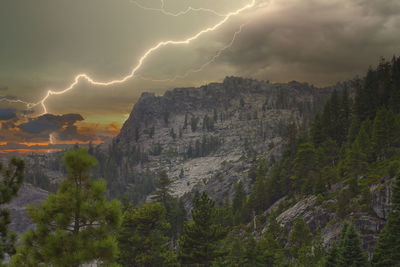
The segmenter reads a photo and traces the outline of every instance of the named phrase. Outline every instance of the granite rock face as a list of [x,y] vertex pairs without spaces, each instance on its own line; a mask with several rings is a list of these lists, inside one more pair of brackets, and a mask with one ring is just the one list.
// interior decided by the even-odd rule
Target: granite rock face
[[[279,158],[285,143],[284,133],[289,124],[294,123],[298,124],[305,118],[311,117],[315,111],[319,110],[334,88],[317,88],[304,83],[293,82],[282,84],[278,84],[234,77],[228,77],[221,83],[213,83],[197,88],[179,88],[166,92],[162,97],[151,93],[143,93],[122,128],[120,134],[113,140],[113,146],[121,152],[120,165],[128,167],[116,171],[122,180],[129,180],[133,173],[149,170],[155,173],[164,169],[174,181],[171,189],[174,195],[182,196],[194,190],[207,191],[217,202],[229,199],[238,180],[248,184],[248,170],[254,163],[255,155],[264,155],[268,158]],[[188,156],[189,146],[196,150],[196,142],[203,144],[203,139],[213,137],[221,142],[211,152],[196,158]],[[135,165],[129,164],[129,152],[133,146],[148,154],[148,161]],[[210,130],[205,123],[206,116],[213,121]],[[155,145],[163,150],[159,153],[151,153]],[[191,124],[194,119],[198,120],[197,129],[192,129]]]
[[[390,209],[390,199],[392,187],[394,183],[394,178],[370,187],[371,197],[370,208],[372,212],[352,212],[343,219],[339,218],[334,211],[330,212],[326,207],[326,204],[318,204],[316,196],[310,196],[300,200],[294,205],[278,215],[277,220],[282,227],[291,227],[298,216],[302,217],[312,232],[315,232],[319,226],[325,247],[329,247],[340,240],[342,227],[344,221],[353,223],[360,236],[363,248],[368,252],[369,257],[371,257],[376,245],[377,240],[380,232],[384,227],[387,214]],[[332,186],[337,190],[344,188],[343,183]],[[335,197],[327,202],[333,205],[337,200]]]
[[394,179],[393,179],[386,181],[386,185],[379,184],[372,187],[371,188],[372,200],[371,207],[372,209],[380,219],[386,220],[387,219],[387,215],[390,210],[391,189],[394,183]]

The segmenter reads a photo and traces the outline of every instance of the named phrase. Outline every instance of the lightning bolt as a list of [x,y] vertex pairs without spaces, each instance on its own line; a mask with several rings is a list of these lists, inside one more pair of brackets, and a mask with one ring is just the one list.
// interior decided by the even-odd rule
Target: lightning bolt
[[[75,88],[75,86],[82,80],[87,80],[90,84],[100,86],[108,86],[123,83],[135,76],[136,72],[141,68],[147,58],[153,53],[159,49],[168,45],[182,45],[189,44],[193,41],[197,39],[201,36],[205,34],[216,30],[226,23],[231,17],[236,16],[245,11],[254,7],[256,3],[256,0],[251,0],[250,3],[236,10],[226,14],[219,22],[210,27],[206,28],[187,38],[182,40],[172,40],[162,41],[147,50],[139,59],[137,65],[133,68],[129,74],[122,78],[105,82],[103,81],[97,81],[92,78],[84,73],[79,74],[74,78],[74,82],[64,89],[59,91],[48,90],[46,94],[39,102],[35,103],[26,103],[28,107],[32,108],[36,106],[41,105],[43,110],[43,114],[48,113],[46,102],[51,96],[56,95],[62,95]],[[162,6],[164,6],[164,2],[162,0]]]
[[172,78],[164,79],[153,79],[145,77],[140,76],[140,79],[145,80],[156,82],[168,82],[175,81],[178,79],[182,79],[187,77],[191,74],[193,73],[197,73],[202,71],[208,66],[214,62],[217,58],[221,56],[222,53],[231,47],[235,41],[237,37],[242,31],[243,27],[247,24],[242,24],[239,29],[235,32],[230,42],[222,48],[216,52],[216,54],[208,61],[196,69],[191,69],[187,71],[182,75],[178,75]]
[[161,1],[161,8],[157,8],[147,7],[143,5],[136,1],[131,1],[131,3],[135,4],[135,5],[144,10],[161,12],[162,13],[165,15],[176,17],[184,15],[192,11],[197,12],[206,12],[211,13],[217,16],[224,17],[228,15],[226,14],[221,14],[214,10],[205,8],[194,8],[190,6],[186,9],[186,10],[175,13],[170,12],[165,10],[164,5],[165,5],[164,1]]
[[37,103],[32,103],[28,102],[18,99],[13,99],[5,97],[1,97],[3,98],[0,98],[0,102],[5,101],[5,102],[14,103],[20,103],[26,105],[28,109],[29,109],[39,104]]

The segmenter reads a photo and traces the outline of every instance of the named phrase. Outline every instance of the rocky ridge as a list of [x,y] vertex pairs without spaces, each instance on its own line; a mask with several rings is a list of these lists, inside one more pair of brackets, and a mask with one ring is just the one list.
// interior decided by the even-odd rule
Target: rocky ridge
[[[352,212],[344,218],[339,218],[334,210],[329,207],[338,202],[337,194],[327,200],[320,202],[316,196],[312,195],[299,200],[293,205],[288,208],[283,210],[276,218],[281,227],[290,229],[297,218],[301,216],[314,234],[319,228],[325,247],[331,247],[335,242],[339,242],[344,221],[352,222],[355,228],[359,233],[363,248],[367,251],[370,258],[374,250],[379,234],[383,228],[387,219],[387,215],[390,209],[390,202],[392,186],[394,183],[394,179],[387,179],[378,184],[370,186],[370,193],[371,199],[368,212],[362,211],[356,212]],[[262,227],[262,232],[264,232],[268,224],[268,217],[271,212],[279,209],[279,205],[282,201],[281,199],[269,209],[263,216],[266,216],[266,222]],[[345,187],[343,184],[335,184],[328,194],[336,193]]]
[[[125,170],[119,169],[118,174],[125,177],[148,170],[156,173],[164,169],[174,181],[171,190],[175,196],[181,196],[194,190],[205,190],[219,202],[232,196],[234,186],[238,180],[248,180],[248,171],[257,156],[279,159],[285,140],[285,131],[290,123],[301,124],[304,119],[311,116],[320,109],[333,88],[318,88],[304,83],[292,82],[284,84],[272,84],[268,82],[232,77],[228,77],[221,83],[214,83],[198,88],[178,88],[159,96],[149,93],[143,93],[113,144],[114,148],[122,152],[119,165],[126,166]],[[188,152],[190,147],[196,150],[196,142],[204,147],[204,139],[213,137],[219,141],[210,153],[197,157],[189,157]],[[132,146],[148,154],[147,160],[135,165],[129,164]],[[191,126],[192,120],[198,120],[196,131]],[[152,152],[155,147],[160,148],[159,154]],[[206,118],[212,121],[212,126],[208,127]]]

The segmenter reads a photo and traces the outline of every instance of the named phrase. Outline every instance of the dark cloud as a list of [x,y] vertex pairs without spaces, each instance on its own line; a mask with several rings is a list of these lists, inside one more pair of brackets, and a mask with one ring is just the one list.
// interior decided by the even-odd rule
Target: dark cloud
[[280,1],[274,1],[263,10],[249,18],[251,22],[244,29],[232,51],[222,57],[220,62],[236,67],[238,73],[257,78],[288,81],[287,80],[296,79],[319,83],[333,83],[338,80],[350,78],[357,74],[363,73],[371,64],[376,64],[381,56],[390,57],[399,53],[400,43],[400,36],[398,32],[400,24],[400,1],[347,0],[318,1],[314,0],[284,0]]
[[19,127],[23,132],[33,134],[48,134],[52,132],[60,132],[64,133],[65,132],[67,136],[71,136],[77,133],[75,123],[84,119],[80,114],[72,114],[58,115],[46,114],[39,117],[32,119],[25,123],[22,123]]
[[8,130],[16,127],[15,124],[15,122],[11,120],[11,121],[2,122],[1,125],[1,129],[6,130]]
[[11,108],[0,108],[0,121],[9,120],[15,118],[16,118],[17,114],[16,116],[16,110]]
[[35,113],[35,112],[36,111],[32,110],[24,109],[26,110],[22,110],[21,113],[26,116],[27,115],[31,115]]

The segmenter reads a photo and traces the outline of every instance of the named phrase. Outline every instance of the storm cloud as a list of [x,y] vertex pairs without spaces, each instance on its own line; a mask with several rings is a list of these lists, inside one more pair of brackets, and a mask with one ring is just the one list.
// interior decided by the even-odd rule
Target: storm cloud
[[253,14],[252,22],[247,26],[231,52],[222,57],[220,62],[229,65],[235,66],[237,73],[241,73],[246,76],[277,81],[288,81],[293,79],[325,85],[352,78],[356,75],[362,74],[369,66],[377,64],[380,57],[389,58],[400,52],[400,36],[398,32],[400,25],[400,2],[393,0],[374,1],[370,0],[331,0],[327,1],[305,0],[282,0],[273,1],[263,9]]
[[31,119],[25,123],[20,124],[19,127],[23,132],[34,135],[43,135],[47,138],[49,134],[53,133],[57,135],[58,139],[62,140],[87,139],[87,136],[84,136],[78,133],[78,128],[74,124],[79,121],[83,121],[84,120],[82,116],[78,114],[72,114],[58,115],[46,114],[33,119]]
[[[394,0],[257,0],[254,8],[232,18],[214,32],[207,33],[189,45],[171,45],[163,47],[146,59],[138,72],[139,76],[147,79],[133,78],[122,84],[101,88],[82,82],[73,90],[62,96],[52,96],[46,103],[51,113],[65,114],[74,111],[88,118],[101,113],[115,117],[130,112],[132,105],[143,91],[153,91],[160,93],[175,87],[198,85],[213,81],[222,81],[224,77],[234,75],[282,82],[294,80],[305,81],[319,85],[329,85],[364,73],[368,66],[376,64],[381,56],[388,58],[399,53],[400,45],[400,1]],[[221,18],[206,12],[195,12],[179,17],[167,16],[160,12],[141,9],[130,1],[91,0],[85,1],[56,1],[52,0],[24,1],[5,0],[7,4],[0,11],[0,29],[4,33],[3,40],[8,40],[0,52],[0,79],[11,88],[6,91],[28,102],[38,101],[45,93],[48,88],[61,90],[73,82],[74,75],[83,72],[98,80],[105,81],[125,77],[136,64],[145,51],[162,40],[181,40],[217,23]],[[248,4],[251,0],[192,0],[188,1],[168,0],[165,6],[171,12],[186,10],[188,6],[211,8],[223,14]],[[216,60],[201,71],[189,72],[199,68],[230,42],[233,34],[242,24],[246,24],[231,47],[223,52]],[[160,2],[155,0],[139,2],[150,7],[160,7]],[[183,74],[183,78],[168,80]],[[43,112],[37,105],[37,112]]]
[[[132,106],[144,90],[161,94],[170,88],[195,86],[223,80],[225,76],[239,76],[267,80],[272,82],[303,81],[322,86],[353,78],[364,73],[370,65],[376,65],[381,57],[389,58],[400,53],[400,0],[257,0],[254,8],[231,18],[214,32],[208,32],[188,45],[169,45],[161,48],[148,56],[137,72],[138,76],[113,86],[93,86],[83,79],[75,88],[62,95],[52,95],[46,102],[47,110],[53,114],[79,113],[85,118],[62,115],[46,115],[35,118],[45,110],[39,104],[34,108],[34,114],[30,114],[23,103],[0,102],[0,109],[17,108],[17,114],[32,119],[19,123],[3,123],[2,127],[14,135],[15,139],[43,140],[54,131],[59,139],[85,138],[94,131],[102,131],[112,124],[121,125],[130,113]],[[161,12],[141,9],[129,0],[113,1],[105,0],[69,1],[53,0],[23,1],[5,0],[0,11],[0,30],[4,41],[0,50],[0,91],[9,100],[20,99],[27,102],[38,103],[49,89],[59,91],[68,87],[78,73],[86,73],[97,80],[107,81],[127,76],[149,48],[164,40],[182,40],[218,22],[223,18],[207,12],[195,12],[177,17],[167,16]],[[171,12],[186,10],[188,6],[209,8],[225,14],[248,4],[251,0],[167,0],[164,7]],[[142,5],[159,9],[160,0],[139,0]],[[242,26],[242,30],[230,47],[218,52],[232,41],[232,35]],[[79,123],[88,123],[85,129],[83,134]]]
[[15,118],[16,118],[16,110],[11,108],[0,108],[0,121],[9,120]]

